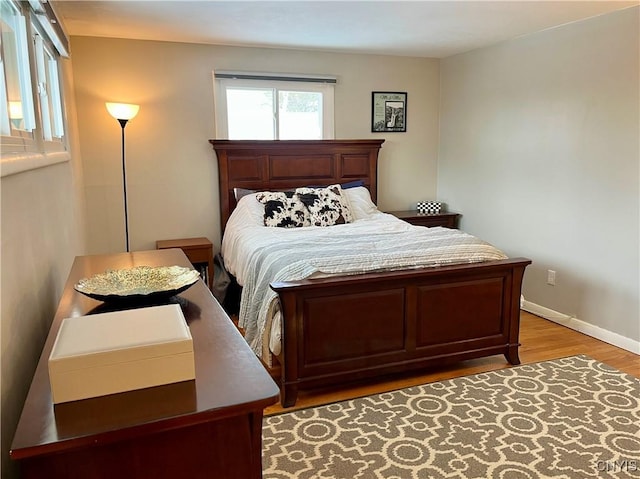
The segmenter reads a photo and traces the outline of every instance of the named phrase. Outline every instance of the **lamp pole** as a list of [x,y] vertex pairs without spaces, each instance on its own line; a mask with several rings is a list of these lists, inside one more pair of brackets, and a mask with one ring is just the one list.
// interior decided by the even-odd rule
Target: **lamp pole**
[[129,243],[128,213],[127,190],[126,170],[125,155],[125,127],[129,119],[117,119],[121,126],[122,138],[122,170],[123,182],[124,204],[125,235],[126,243],[126,252],[130,252]]

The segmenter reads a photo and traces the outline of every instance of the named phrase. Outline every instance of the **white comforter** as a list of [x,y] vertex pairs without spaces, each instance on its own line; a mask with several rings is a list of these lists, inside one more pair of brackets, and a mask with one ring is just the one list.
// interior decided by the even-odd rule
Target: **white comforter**
[[245,337],[256,354],[264,358],[263,335],[277,304],[277,294],[269,288],[270,282],[296,280],[319,276],[354,274],[377,271],[405,269],[460,263],[470,263],[507,258],[501,251],[481,240],[458,230],[437,227],[431,228],[413,226],[393,216],[374,210],[358,215],[353,223],[328,227],[274,228],[262,226],[262,206],[250,195],[242,199],[227,224],[222,249],[225,265],[243,287],[238,324],[245,329]]

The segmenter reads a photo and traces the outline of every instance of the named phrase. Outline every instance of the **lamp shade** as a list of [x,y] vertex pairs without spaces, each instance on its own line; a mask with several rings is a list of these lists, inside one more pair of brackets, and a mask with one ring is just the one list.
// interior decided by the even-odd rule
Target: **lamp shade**
[[9,115],[10,119],[23,119],[24,117],[23,115],[22,102],[18,101],[10,101],[8,102],[9,106]]
[[119,120],[129,120],[135,117],[140,109],[139,105],[131,104],[119,103],[107,102],[106,107],[111,116]]

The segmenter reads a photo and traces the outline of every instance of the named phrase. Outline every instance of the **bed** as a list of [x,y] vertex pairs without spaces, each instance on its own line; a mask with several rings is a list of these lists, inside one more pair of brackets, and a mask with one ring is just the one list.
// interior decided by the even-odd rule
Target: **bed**
[[[281,347],[273,360],[264,361],[279,378],[282,405],[286,407],[296,404],[298,389],[331,386],[349,381],[422,369],[473,358],[502,354],[510,364],[518,364],[520,296],[524,271],[530,260],[523,258],[501,258],[472,263],[432,266],[398,270],[273,282],[269,286],[277,294],[281,317],[280,328]],[[384,139],[364,140],[257,141],[237,140],[211,140],[218,162],[222,232],[237,204],[236,196],[238,189],[258,191],[280,191],[308,186],[324,186],[359,181],[368,191],[372,202],[377,202],[377,168],[378,154]]]

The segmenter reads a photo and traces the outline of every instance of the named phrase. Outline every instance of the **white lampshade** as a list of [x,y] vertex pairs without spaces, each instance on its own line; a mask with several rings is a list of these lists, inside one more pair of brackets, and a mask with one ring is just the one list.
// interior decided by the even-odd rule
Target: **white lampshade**
[[8,102],[9,106],[9,115],[10,119],[23,119],[24,117],[23,115],[22,102],[18,101],[10,101]]
[[140,109],[139,105],[132,104],[118,103],[107,102],[106,107],[111,116],[119,120],[129,120],[135,117]]

